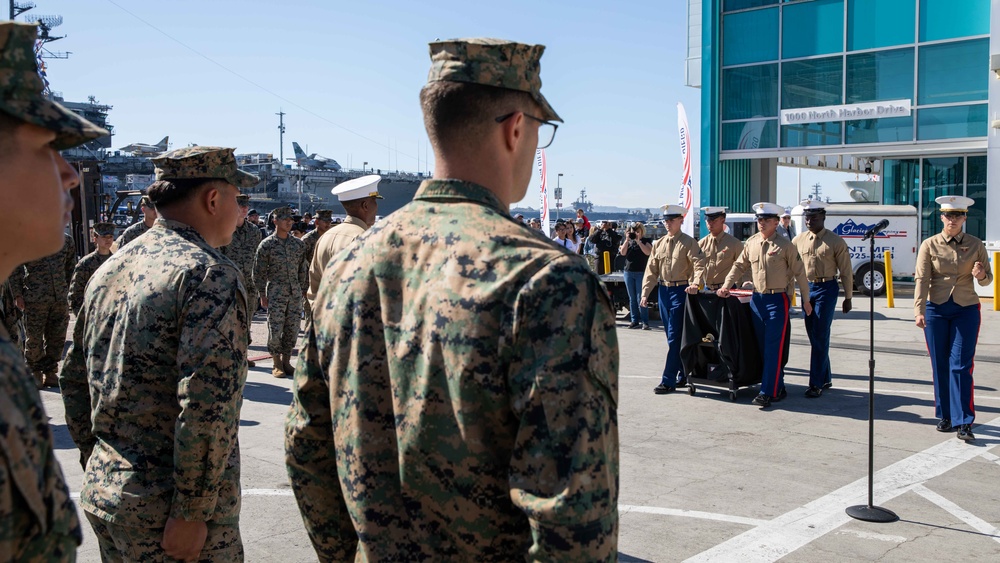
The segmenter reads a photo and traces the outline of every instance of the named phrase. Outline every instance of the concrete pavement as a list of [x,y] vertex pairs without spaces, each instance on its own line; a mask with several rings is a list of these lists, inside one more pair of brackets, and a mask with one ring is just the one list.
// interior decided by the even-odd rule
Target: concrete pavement
[[[757,390],[743,389],[734,404],[719,390],[701,387],[693,397],[683,391],[663,396],[653,395],[667,350],[663,331],[628,330],[619,322],[621,357],[619,414],[621,431],[620,560],[625,561],[911,561],[1000,559],[1000,452],[996,447],[1000,440],[1000,315],[985,301],[976,366],[977,440],[970,445],[936,431],[930,369],[921,331],[912,324],[912,302],[904,292],[896,298],[896,309],[886,309],[884,298],[876,299],[876,352],[875,503],[897,512],[899,523],[875,524],[852,520],[843,509],[866,501],[868,462],[868,300],[859,295],[854,301],[855,311],[834,321],[834,387],[818,399],[805,399],[809,351],[800,312],[794,311],[787,379],[789,398],[764,411],[749,404]],[[282,454],[283,422],[291,396],[289,380],[270,377],[271,361],[261,361],[248,377],[241,426],[243,506],[241,524],[247,561],[316,561],[287,483]],[[59,457],[74,492],[83,480],[77,453],[66,431],[59,393],[44,390],[43,397],[52,421]],[[95,540],[87,525],[79,561],[100,561]],[[267,325],[257,316],[251,354],[262,353]]]

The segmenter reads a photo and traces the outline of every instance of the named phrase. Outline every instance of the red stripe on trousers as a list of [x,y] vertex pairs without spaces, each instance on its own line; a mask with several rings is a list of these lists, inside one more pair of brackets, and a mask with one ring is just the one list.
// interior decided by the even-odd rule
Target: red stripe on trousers
[[782,293],[784,304],[784,321],[781,339],[779,347],[777,367],[775,376],[774,393],[773,397],[777,397],[779,393],[778,385],[780,380],[780,376],[782,368],[782,360],[784,353],[784,343],[789,323],[788,313],[789,307],[789,302],[787,293]]

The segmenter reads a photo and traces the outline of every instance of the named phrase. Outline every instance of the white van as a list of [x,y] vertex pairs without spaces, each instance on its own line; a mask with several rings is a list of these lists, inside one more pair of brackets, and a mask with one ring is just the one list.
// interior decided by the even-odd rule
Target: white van
[[[867,295],[873,290],[876,296],[886,291],[885,266],[883,258],[885,251],[889,251],[892,258],[893,279],[912,278],[915,274],[916,255],[919,248],[917,208],[907,205],[839,204],[829,204],[826,209],[825,227],[843,238],[849,247],[855,283],[858,290]],[[869,263],[871,242],[862,240],[867,230],[883,219],[890,221],[888,227],[875,237],[875,274],[871,275]],[[806,230],[801,206],[795,206],[791,212],[795,232],[800,233]]]

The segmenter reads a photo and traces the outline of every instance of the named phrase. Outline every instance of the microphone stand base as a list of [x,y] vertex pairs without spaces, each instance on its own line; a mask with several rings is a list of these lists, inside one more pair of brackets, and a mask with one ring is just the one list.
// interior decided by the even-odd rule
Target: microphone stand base
[[887,523],[898,521],[899,517],[892,511],[884,508],[870,505],[857,505],[846,508],[846,513],[851,517],[855,519],[870,522]]

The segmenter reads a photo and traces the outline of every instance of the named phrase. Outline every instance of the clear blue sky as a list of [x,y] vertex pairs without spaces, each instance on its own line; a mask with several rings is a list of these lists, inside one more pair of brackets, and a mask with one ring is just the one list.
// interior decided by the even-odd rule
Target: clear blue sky
[[[135,142],[154,143],[169,134],[172,149],[192,143],[234,146],[241,152],[270,152],[278,156],[278,110],[286,111],[285,157],[292,156],[291,141],[347,166],[415,170],[432,168],[417,97],[429,67],[427,42],[440,38],[491,36],[547,45],[542,62],[543,93],[565,120],[547,154],[550,187],[556,187],[558,172],[567,202],[586,186],[592,202],[645,209],[676,200],[681,172],[676,112],[677,101],[685,104],[694,136],[694,183],[699,188],[700,91],[684,86],[686,3],[680,0],[615,3],[592,1],[530,1],[486,2],[377,0],[357,1],[171,0],[167,3],[132,0],[37,0],[32,15],[62,14],[65,23],[53,31],[67,37],[49,45],[52,50],[72,52],[70,59],[48,61],[51,86],[70,100],[84,100],[89,94],[114,107],[109,120],[115,127],[114,148]],[[538,207],[535,179],[523,204]]]

